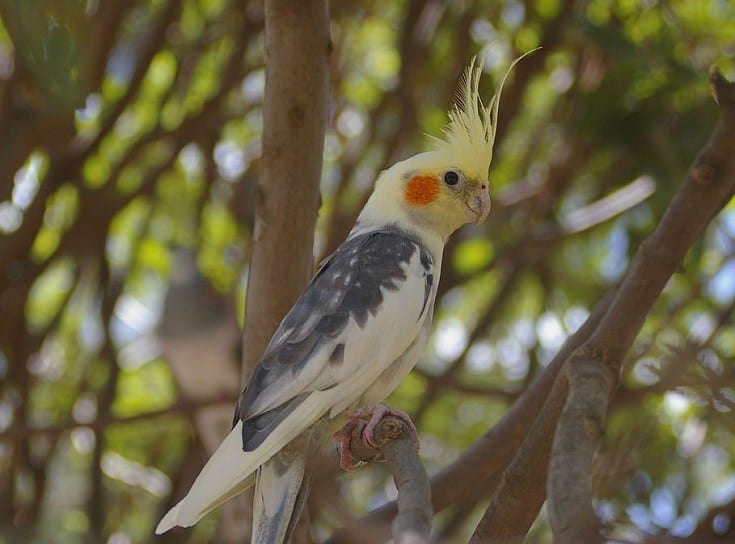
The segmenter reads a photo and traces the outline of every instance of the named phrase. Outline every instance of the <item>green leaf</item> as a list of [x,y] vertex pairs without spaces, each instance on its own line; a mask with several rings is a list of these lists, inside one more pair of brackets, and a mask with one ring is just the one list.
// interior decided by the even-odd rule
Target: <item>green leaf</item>
[[489,239],[477,237],[461,242],[458,246],[454,254],[454,265],[458,273],[465,275],[470,275],[481,270],[491,262],[494,255],[494,245]]

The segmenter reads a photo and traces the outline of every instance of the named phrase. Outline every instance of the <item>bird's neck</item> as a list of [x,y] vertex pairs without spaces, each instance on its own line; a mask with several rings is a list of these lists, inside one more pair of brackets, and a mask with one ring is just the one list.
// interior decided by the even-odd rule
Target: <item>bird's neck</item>
[[404,232],[409,237],[414,238],[422,244],[432,257],[435,264],[435,268],[440,268],[442,259],[445,240],[441,235],[416,226],[412,222],[403,220],[396,220],[396,215],[384,210],[385,213],[374,214],[366,206],[358,217],[354,226],[347,238],[349,239],[364,233],[377,230],[389,229],[393,229]]

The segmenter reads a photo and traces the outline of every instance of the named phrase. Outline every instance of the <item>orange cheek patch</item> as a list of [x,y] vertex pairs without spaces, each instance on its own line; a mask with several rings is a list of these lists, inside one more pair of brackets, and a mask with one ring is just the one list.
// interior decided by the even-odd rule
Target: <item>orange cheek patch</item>
[[405,190],[405,198],[408,203],[416,205],[427,205],[433,202],[439,196],[440,190],[439,184],[436,178],[428,176],[415,176],[409,180]]

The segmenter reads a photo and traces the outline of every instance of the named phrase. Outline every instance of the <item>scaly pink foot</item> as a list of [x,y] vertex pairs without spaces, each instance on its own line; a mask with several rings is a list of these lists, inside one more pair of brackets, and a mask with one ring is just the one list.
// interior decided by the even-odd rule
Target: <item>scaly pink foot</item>
[[[384,417],[389,416],[395,417],[401,420],[407,425],[410,439],[418,451],[419,443],[416,428],[407,413],[381,404],[371,408],[358,408],[345,411],[345,415],[350,421],[339,431],[335,435],[338,441],[340,456],[340,466],[345,470],[355,470],[362,462],[355,463],[350,447],[353,439],[358,439],[378,450],[381,445],[376,441],[375,432],[378,424]],[[366,421],[361,434],[357,432],[359,428],[358,421]]]
[[361,409],[360,413],[361,417],[358,418],[368,421],[363,431],[363,437],[368,444],[375,448],[380,448],[375,437],[375,431],[379,422],[386,416],[390,416],[395,417],[403,421],[407,426],[410,439],[417,450],[419,449],[419,442],[416,428],[409,415],[404,412],[390,407],[384,404],[380,404],[371,409]]
[[337,446],[339,451],[340,467],[346,471],[351,471],[356,469],[363,463],[360,461],[356,462],[351,452],[351,443],[353,439],[360,439],[357,432],[358,424],[354,421],[349,421],[345,426],[334,434],[337,441]]

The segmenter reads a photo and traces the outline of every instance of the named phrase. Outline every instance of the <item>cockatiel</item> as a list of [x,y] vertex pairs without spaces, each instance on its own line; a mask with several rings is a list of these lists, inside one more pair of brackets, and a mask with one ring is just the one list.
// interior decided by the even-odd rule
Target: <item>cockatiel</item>
[[[252,543],[279,544],[288,538],[304,501],[305,444],[307,431],[321,419],[332,418],[355,406],[373,408],[387,397],[414,366],[429,337],[443,249],[448,237],[465,223],[485,221],[490,208],[487,178],[493,151],[501,86],[488,105],[483,105],[478,88],[483,66],[473,60],[464,74],[457,104],[450,112],[443,138],[434,138],[432,149],[397,163],[379,175],[372,194],[344,243],[324,262],[274,334],[239,401],[232,430],[202,470],[187,495],[160,522],[155,532],[161,534],[175,526],[190,527],[214,508],[256,482]],[[292,442],[301,436],[299,446]]]

